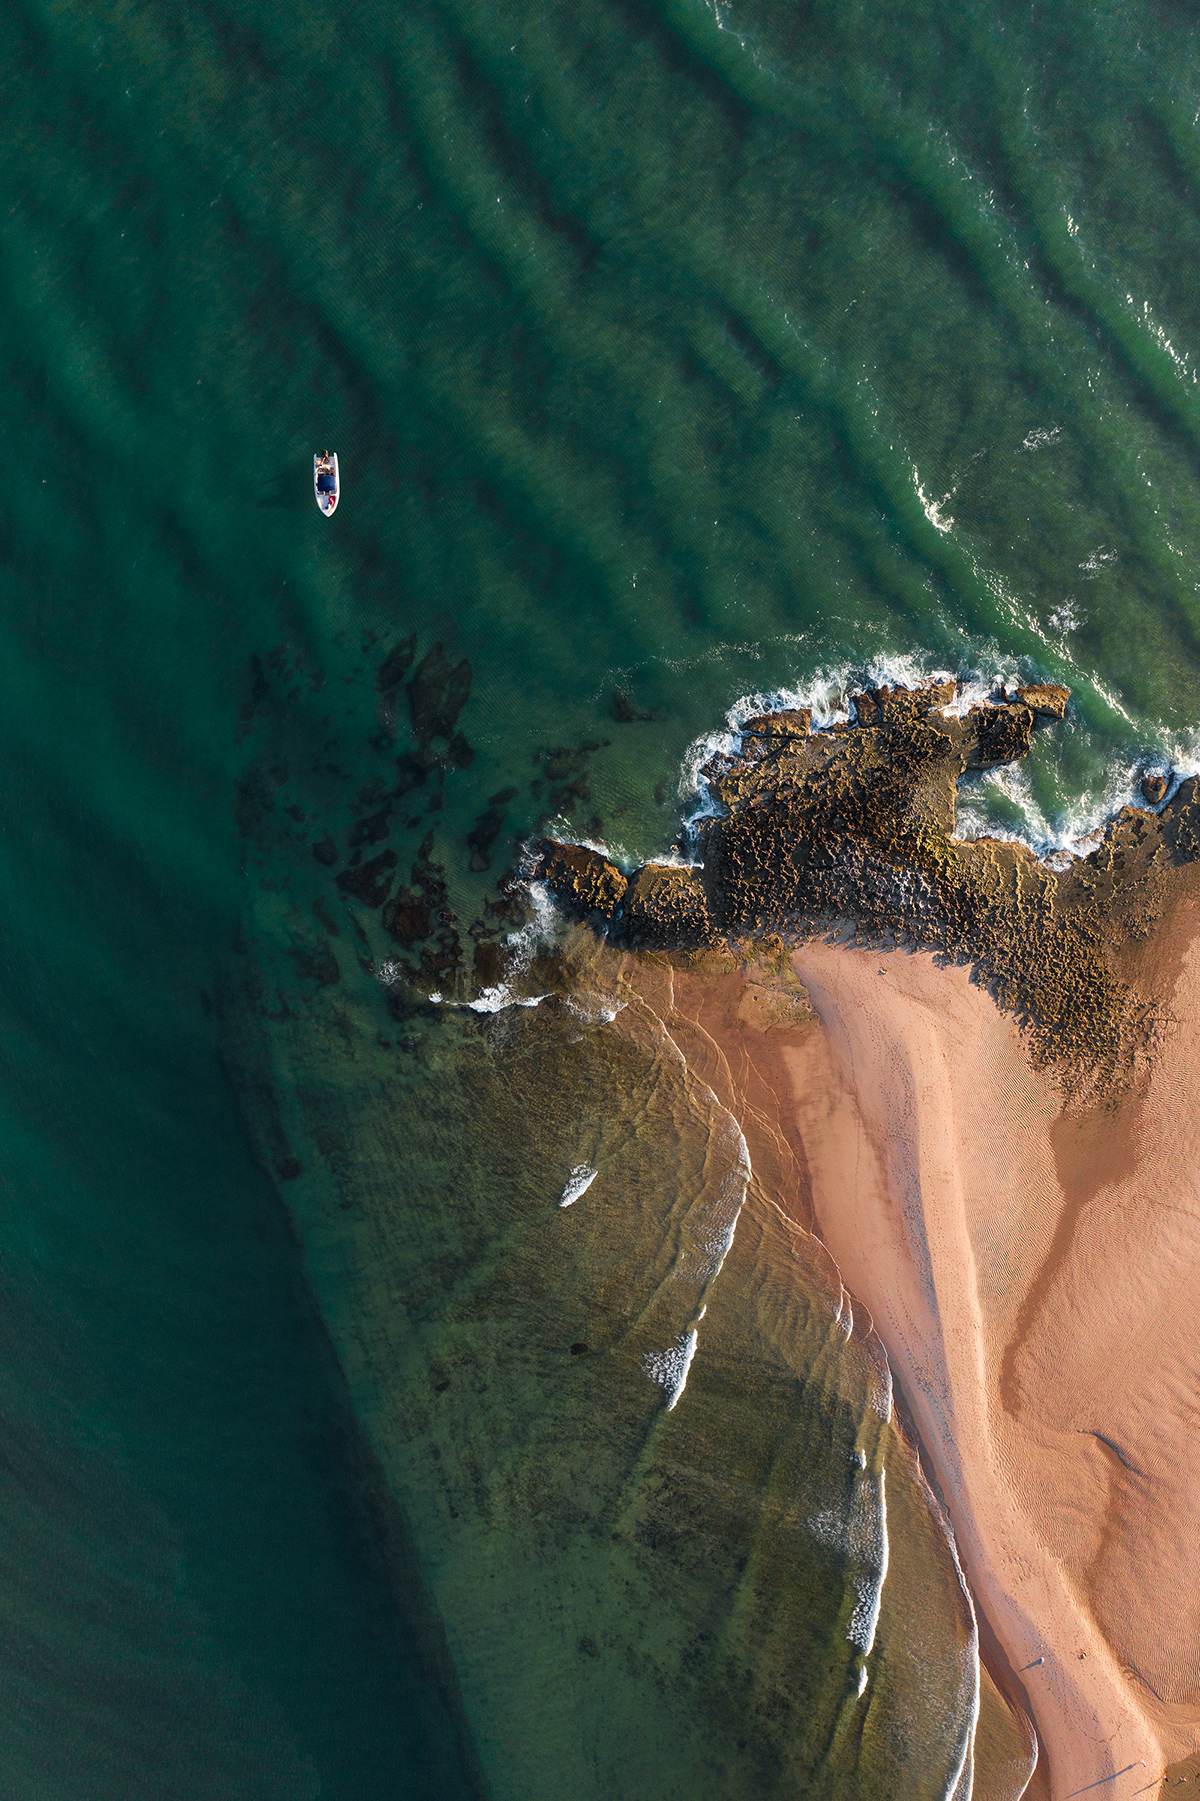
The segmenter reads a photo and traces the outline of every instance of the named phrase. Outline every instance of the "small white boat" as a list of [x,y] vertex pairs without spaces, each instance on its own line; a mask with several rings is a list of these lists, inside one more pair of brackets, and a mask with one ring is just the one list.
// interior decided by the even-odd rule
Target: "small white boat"
[[324,452],[314,456],[314,488],[317,505],[325,516],[331,516],[337,507],[340,496],[340,484],[337,454]]

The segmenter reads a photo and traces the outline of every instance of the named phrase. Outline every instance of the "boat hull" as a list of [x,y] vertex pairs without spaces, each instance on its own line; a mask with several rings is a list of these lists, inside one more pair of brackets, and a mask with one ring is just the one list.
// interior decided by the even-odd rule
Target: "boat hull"
[[314,455],[314,492],[318,508],[326,517],[330,517],[336,510],[340,497],[340,476],[336,452]]

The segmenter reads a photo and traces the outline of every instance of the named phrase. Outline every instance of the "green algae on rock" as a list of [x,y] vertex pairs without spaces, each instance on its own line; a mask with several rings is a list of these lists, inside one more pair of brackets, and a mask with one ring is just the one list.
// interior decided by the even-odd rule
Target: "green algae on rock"
[[[1063,718],[1069,691],[1054,685],[1031,686],[957,716],[943,710],[954,701],[952,682],[920,688],[883,688],[852,697],[856,721],[813,734],[800,712],[762,716],[744,729],[740,754],[712,758],[702,772],[723,814],[700,822],[701,868],[647,865],[627,881],[596,852],[547,844],[541,872],[563,905],[604,920],[615,939],[635,947],[686,950],[777,933],[794,941],[841,922],[870,937],[927,948],[973,963],[1000,1003],[1023,1019],[1037,1063],[1054,1066],[1072,1093],[1114,1091],[1129,1082],[1154,1035],[1156,1013],[1119,972],[1120,947],[1147,934],[1171,897],[1172,871],[1200,855],[1200,808],[1195,777],[1184,781],[1160,812],[1122,807],[1096,848],[1059,869],[1046,865],[1024,844],[987,837],[965,842],[954,837],[958,779],[968,770],[1001,767],[1028,754],[1035,719]],[[596,901],[602,889],[613,897],[607,908]]]

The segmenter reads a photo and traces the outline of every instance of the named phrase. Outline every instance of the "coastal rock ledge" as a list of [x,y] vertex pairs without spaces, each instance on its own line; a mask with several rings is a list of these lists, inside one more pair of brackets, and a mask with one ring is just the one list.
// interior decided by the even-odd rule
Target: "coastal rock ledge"
[[684,953],[776,935],[793,942],[847,924],[866,939],[926,947],[975,965],[1000,1002],[1026,1023],[1036,1061],[1057,1066],[1068,1088],[1109,1090],[1126,1085],[1153,1039],[1156,1015],[1123,972],[1128,947],[1148,934],[1200,851],[1200,809],[1196,778],[1186,779],[1157,811],[1125,806],[1089,853],[1051,869],[1022,844],[993,838],[954,840],[958,780],[969,771],[1005,766],[1027,755],[1034,729],[1049,729],[1065,716],[1070,691],[1054,684],[1030,686],[954,715],[955,684],[946,681],[916,688],[890,687],[850,696],[854,721],[812,733],[810,715],[800,708],[759,716],[743,726],[738,754],[714,756],[701,772],[721,813],[699,824],[699,865],[647,864],[627,878],[599,851],[546,840],[537,871],[563,907],[629,948]]

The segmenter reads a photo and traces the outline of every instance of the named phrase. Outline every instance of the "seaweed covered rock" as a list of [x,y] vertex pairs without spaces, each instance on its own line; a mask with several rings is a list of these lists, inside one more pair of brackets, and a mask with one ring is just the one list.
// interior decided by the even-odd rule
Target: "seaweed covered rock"
[[691,868],[668,865],[647,864],[636,871],[626,887],[622,937],[632,948],[664,948],[691,950],[713,942],[716,934],[708,909],[706,893],[698,872]]
[[811,709],[785,709],[774,713],[758,715],[746,721],[741,730],[743,738],[755,738],[771,741],[808,737],[812,716]]
[[621,904],[626,888],[626,879],[616,867],[599,853],[586,847],[546,839],[541,850],[540,874],[556,897],[569,911],[584,916],[596,914],[611,918]]
[[964,740],[967,768],[992,768],[1002,766],[1022,758],[1029,750],[1033,717],[1032,712],[1022,701],[1014,704],[971,708],[965,722],[967,735]]
[[1060,721],[1065,717],[1070,692],[1068,688],[1055,684],[1035,684],[1021,687],[1016,690],[1016,700],[1030,708],[1031,712],[1038,716]]

